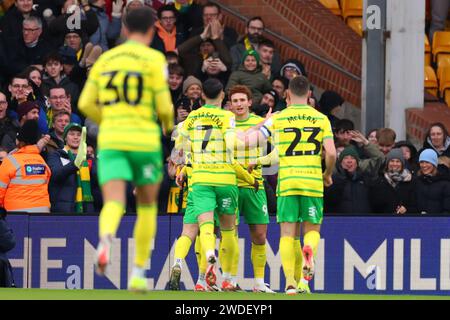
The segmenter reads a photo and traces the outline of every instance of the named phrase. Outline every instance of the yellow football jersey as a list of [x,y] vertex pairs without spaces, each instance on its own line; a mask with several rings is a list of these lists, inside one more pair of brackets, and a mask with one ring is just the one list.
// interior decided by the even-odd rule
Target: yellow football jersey
[[[232,145],[227,147],[227,135],[233,139],[235,124],[234,115],[230,112],[214,106],[206,105],[191,112],[188,117],[183,123],[179,137],[189,141],[189,146],[183,146],[183,150],[191,152],[192,170],[192,185],[198,184],[215,186],[232,185],[236,185],[236,174],[232,162]],[[180,148],[180,138],[175,147]]]
[[100,123],[98,142],[99,149],[105,149],[152,152],[160,150],[160,128],[157,122],[158,116],[167,130],[173,126],[173,110],[170,93],[167,82],[167,67],[166,60],[163,54],[140,43],[131,40],[127,42],[102,54],[91,70],[87,81],[79,100],[79,109],[93,120]]
[[[263,156],[262,152],[262,148],[250,148],[246,148],[241,150],[235,147],[235,160],[239,162],[246,170],[249,164],[250,163],[256,163],[258,157]],[[264,120],[263,118],[258,116],[254,114],[250,114],[246,120],[236,120],[236,131],[246,131],[259,123]],[[252,172],[253,177],[258,180],[260,188],[263,188],[262,170],[261,166],[256,166]],[[238,186],[251,188],[252,186],[238,176]]]
[[315,197],[323,197],[323,180],[321,158],[323,143],[324,139],[333,139],[333,135],[330,123],[327,117],[318,111],[311,107],[306,105],[293,105],[283,110],[266,121],[261,129],[266,137],[271,136],[274,144],[278,151],[279,163],[279,168],[277,190],[277,196],[301,195]]

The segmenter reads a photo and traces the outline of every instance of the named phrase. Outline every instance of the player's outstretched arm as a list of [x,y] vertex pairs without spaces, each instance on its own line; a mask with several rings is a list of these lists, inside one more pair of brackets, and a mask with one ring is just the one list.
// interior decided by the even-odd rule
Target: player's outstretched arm
[[334,142],[332,138],[328,138],[323,140],[323,145],[325,153],[325,162],[326,166],[324,174],[323,173],[324,183],[325,187],[328,187],[332,185],[332,172],[333,172],[336,161],[336,150]]

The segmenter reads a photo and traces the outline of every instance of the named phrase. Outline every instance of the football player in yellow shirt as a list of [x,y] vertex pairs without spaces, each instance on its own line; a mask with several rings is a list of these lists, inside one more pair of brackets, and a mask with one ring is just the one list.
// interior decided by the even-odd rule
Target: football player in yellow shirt
[[131,291],[147,291],[147,280],[145,276],[145,268],[150,256],[151,242],[156,233],[157,220],[157,196],[162,175],[162,159],[160,139],[160,127],[157,122],[158,116],[164,132],[173,128],[173,109],[167,82],[167,67],[165,57],[159,52],[149,47],[154,34],[154,18],[150,8],[144,7],[128,12],[124,20],[124,32],[127,38],[125,43],[104,53],[94,65],[79,100],[79,108],[86,116],[99,124],[98,146],[99,172],[99,181],[104,199],[104,203],[99,220],[99,244],[97,250],[97,272],[102,275],[110,261],[112,239],[115,235],[125,210],[126,197],[125,193],[127,181],[131,181],[137,186],[137,218],[134,230],[134,236],[136,243],[134,265],[128,286]]
[[[327,117],[307,104],[311,94],[309,80],[305,77],[299,76],[291,79],[287,93],[288,107],[252,129],[240,137],[248,142],[251,147],[271,137],[279,158],[279,168],[277,190],[277,221],[281,227],[280,252],[283,269],[286,279],[286,293],[290,295],[305,291],[305,283],[301,281],[297,283],[295,279],[295,272],[296,250],[295,239],[300,222],[303,226],[303,277],[305,281],[311,280],[314,273],[314,256],[317,251],[320,240],[320,228],[323,217],[323,187],[332,185],[332,173],[336,160],[336,154],[330,122]],[[321,162],[323,148],[325,153],[325,171],[323,172]]]

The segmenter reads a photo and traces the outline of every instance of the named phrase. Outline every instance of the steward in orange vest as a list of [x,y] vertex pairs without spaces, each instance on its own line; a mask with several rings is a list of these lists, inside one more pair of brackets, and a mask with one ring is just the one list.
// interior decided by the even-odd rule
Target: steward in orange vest
[[40,154],[40,151],[36,144],[40,137],[40,133],[37,120],[27,120],[20,130],[17,139],[17,149],[14,150],[5,158],[0,166],[0,206],[7,211],[26,212],[50,212],[50,204],[48,190],[48,185],[51,175],[51,171]]

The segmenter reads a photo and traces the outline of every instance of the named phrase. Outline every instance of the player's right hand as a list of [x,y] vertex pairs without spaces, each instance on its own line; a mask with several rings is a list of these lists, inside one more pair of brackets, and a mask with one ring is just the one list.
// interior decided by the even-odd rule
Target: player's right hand
[[253,173],[252,172],[257,165],[258,164],[249,164],[247,168],[247,170],[249,173]]
[[184,180],[184,174],[180,172],[176,177],[176,180],[175,180],[178,187],[181,189],[183,188]]

